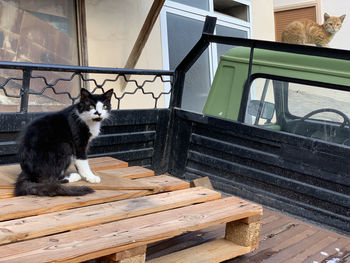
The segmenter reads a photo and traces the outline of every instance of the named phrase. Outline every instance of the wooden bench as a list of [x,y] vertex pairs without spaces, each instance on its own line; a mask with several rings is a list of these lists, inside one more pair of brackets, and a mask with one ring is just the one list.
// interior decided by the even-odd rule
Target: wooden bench
[[[107,190],[102,190],[101,185],[95,186],[96,192],[82,197],[40,197],[34,196],[12,197],[11,181],[19,168],[15,166],[0,166],[0,218],[0,262],[79,262],[94,259],[98,262],[140,263],[146,261],[147,245],[185,233],[220,224],[226,224],[226,238],[212,241],[158,258],[147,261],[149,263],[168,262],[220,262],[250,252],[258,247],[262,207],[235,197],[221,198],[221,194],[214,190],[202,187],[189,188],[189,183],[167,175],[154,176],[153,171],[139,167],[131,167],[116,165],[122,161],[109,158],[90,159],[91,168],[102,177],[102,186],[104,179],[108,180]],[[112,181],[114,175],[119,186]]]

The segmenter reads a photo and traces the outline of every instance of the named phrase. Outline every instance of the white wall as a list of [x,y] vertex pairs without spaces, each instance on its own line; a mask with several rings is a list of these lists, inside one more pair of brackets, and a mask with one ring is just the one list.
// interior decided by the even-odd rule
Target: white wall
[[325,12],[332,16],[340,16],[344,14],[346,14],[346,18],[345,19],[342,27],[340,31],[335,35],[333,40],[329,43],[332,48],[336,48],[350,50],[350,1],[338,0],[322,0],[321,5],[321,9],[322,17]]
[[[154,0],[86,0],[86,16],[87,32],[88,62],[89,66],[108,67],[124,67],[146,17]],[[163,69],[162,61],[160,24],[159,19],[157,20],[135,68],[148,69]],[[154,108],[154,101],[151,96],[144,96],[141,91],[136,93],[138,94],[125,96],[122,101],[121,108]],[[113,87],[117,95],[121,95],[120,86],[121,82],[108,82],[105,86],[106,89]],[[111,78],[111,76],[101,75],[96,74],[89,76],[96,79],[100,85],[105,78]],[[163,90],[163,84],[159,81],[154,89],[152,84],[152,90],[157,93]],[[132,82],[127,85],[126,91],[133,92],[136,87]],[[144,77],[131,76],[131,80],[137,79],[141,83],[145,80]],[[159,106],[164,106],[164,98],[162,98]],[[112,100],[113,104],[116,105],[116,101]],[[153,76],[146,79],[153,79]],[[150,89],[149,84],[146,88]]]
[[[124,66],[151,6],[153,0],[86,0],[86,9],[88,49],[88,54],[89,66],[101,66],[122,67]],[[144,49],[137,65],[138,68],[162,68],[161,60],[160,27],[158,18]]]
[[280,7],[288,5],[298,4],[308,2],[310,2],[310,0],[305,0],[307,1],[303,0],[273,0],[274,7]]
[[273,41],[275,40],[274,19],[274,11],[273,0],[252,0],[252,38],[256,39]]

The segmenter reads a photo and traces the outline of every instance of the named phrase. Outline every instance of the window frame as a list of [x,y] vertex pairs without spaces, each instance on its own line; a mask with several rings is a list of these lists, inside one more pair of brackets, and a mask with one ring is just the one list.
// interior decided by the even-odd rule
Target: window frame
[[[168,0],[166,1],[160,14],[161,30],[161,34],[163,65],[163,70],[169,70],[170,68],[168,45],[167,18],[167,13],[178,15],[204,22],[206,16],[213,16],[217,18],[217,24],[222,26],[229,27],[247,32],[247,38],[252,38],[252,5],[250,0],[234,0],[237,2],[247,5],[249,9],[248,11],[249,22],[245,21],[214,11],[214,5],[213,0],[209,0],[209,11],[193,7]],[[217,52],[217,43],[213,43],[208,47],[209,55],[209,71],[210,86],[212,82],[218,65]],[[216,33],[216,30],[213,32]]]
[[[350,92],[350,86],[341,85],[330,83],[311,80],[295,78],[275,75],[263,73],[255,73],[250,76],[250,80],[249,84],[244,86],[240,109],[243,113],[242,119],[239,119],[240,122],[244,123],[247,108],[248,104],[249,96],[250,89],[254,81],[259,78],[264,79],[269,79],[273,81],[276,80],[276,81],[293,82],[293,83],[306,85],[335,90],[339,90],[343,91]],[[288,97],[288,92],[287,95],[282,97],[282,101],[278,103],[282,103],[286,109],[284,112],[286,119],[290,119],[292,120],[296,119],[300,119],[300,116],[293,115],[289,112]],[[277,119],[280,114],[276,109]],[[277,96],[275,94],[275,101]]]
[[78,56],[79,66],[88,66],[88,55],[87,36],[86,15],[86,13],[85,0],[75,0],[76,12],[76,16],[77,36]]

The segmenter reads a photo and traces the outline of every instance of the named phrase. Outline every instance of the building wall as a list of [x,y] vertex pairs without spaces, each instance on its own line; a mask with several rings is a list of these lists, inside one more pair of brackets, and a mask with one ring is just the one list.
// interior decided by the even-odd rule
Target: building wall
[[[125,64],[153,1],[149,0],[86,0],[87,35],[88,43],[88,60],[90,66],[100,66],[123,67]],[[161,44],[159,19],[158,19],[147,42],[136,68],[162,68],[161,59]]]
[[330,44],[331,47],[336,48],[350,50],[350,12],[349,14],[350,7],[350,3],[349,1],[339,0],[322,0],[321,3],[321,9],[322,17],[325,12],[332,16],[340,16],[344,14],[348,15],[347,16],[344,21],[343,25],[341,29],[334,37]]
[[[88,66],[111,67],[116,67],[123,68],[126,62],[136,40],[146,17],[152,4],[153,0],[86,0],[87,47],[88,49]],[[162,69],[160,23],[158,18],[135,68],[144,69]],[[145,99],[141,92],[137,92],[137,95],[123,97],[121,108],[141,108],[154,108],[154,99]],[[120,83],[108,83],[106,88],[114,88],[118,96],[121,95],[120,87]],[[126,91],[133,92],[136,87],[132,84],[127,84]],[[101,82],[106,76],[93,75],[93,77]],[[154,91],[159,91],[164,87],[160,82]],[[133,76],[131,79],[144,80]]]
[[265,1],[257,0],[252,0],[252,38],[256,39],[273,41],[275,40],[274,21],[274,0],[263,0]]

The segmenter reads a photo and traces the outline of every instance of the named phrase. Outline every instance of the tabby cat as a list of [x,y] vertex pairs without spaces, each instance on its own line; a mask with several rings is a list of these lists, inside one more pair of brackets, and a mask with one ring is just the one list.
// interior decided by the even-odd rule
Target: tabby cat
[[[89,187],[77,186],[64,186],[62,183],[77,181],[82,178],[91,183],[99,183],[101,178],[93,174],[89,166],[87,158],[87,153],[89,142],[99,134],[102,121],[109,116],[111,108],[110,100],[114,90],[110,90],[102,94],[94,95],[82,88],[79,102],[58,112],[49,114],[37,119],[30,123],[21,136],[19,148],[19,157],[22,170],[17,179],[15,186],[15,196],[28,195],[51,196],[78,196],[92,193],[93,189]],[[66,176],[66,170],[73,161],[79,173],[72,173]]]
[[324,24],[320,25],[313,21],[308,19],[304,19],[295,21],[291,23],[286,27],[282,33],[282,42],[298,44],[314,45],[319,46],[325,47],[329,47],[328,45],[334,36],[336,32],[338,32],[342,26],[343,22],[345,18],[345,15],[339,16],[341,17],[329,16],[326,12],[324,15]]

